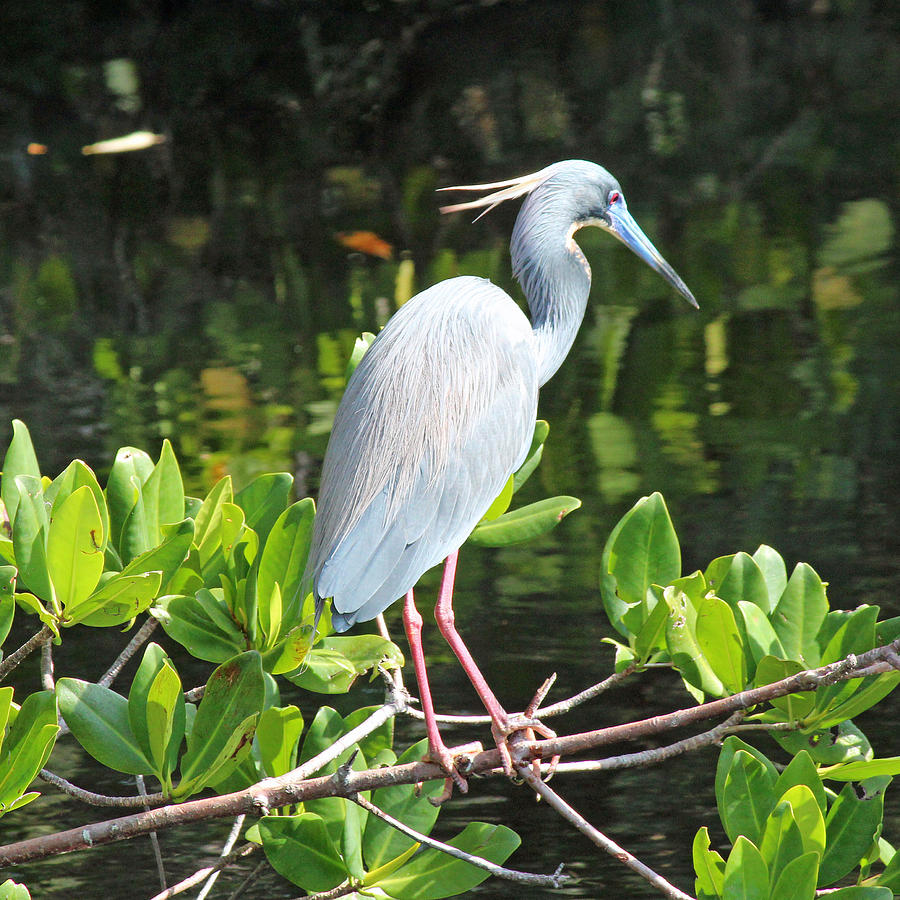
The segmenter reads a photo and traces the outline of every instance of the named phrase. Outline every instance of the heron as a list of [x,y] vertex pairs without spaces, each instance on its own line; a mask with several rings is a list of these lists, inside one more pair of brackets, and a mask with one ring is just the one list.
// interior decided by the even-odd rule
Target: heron
[[443,189],[481,193],[476,199],[442,207],[442,213],[481,209],[479,217],[504,201],[524,197],[510,242],[513,274],[521,283],[531,320],[508,294],[487,279],[464,275],[445,280],[413,296],[388,321],[351,375],[336,414],[323,465],[317,512],[307,568],[318,614],[330,597],[332,626],[339,632],[376,617],[397,600],[404,597],[403,620],[417,679],[428,739],[427,758],[446,772],[445,797],[455,784],[465,793],[467,784],[438,730],[422,645],[422,621],[412,589],[426,570],[445,562],[434,613],[438,628],[456,655],[490,716],[492,733],[507,774],[514,771],[508,741],[517,730],[550,733],[537,719],[509,715],[495,696],[455,627],[452,599],[459,548],[526,457],[533,436],[539,389],[555,374],[570,351],[586,311],[591,282],[590,265],[574,238],[578,229],[594,225],[612,234],[667,280],[695,308],[695,297],[630,215],[620,183],[603,167],[585,160],[568,160],[547,166],[536,173],[499,182]]

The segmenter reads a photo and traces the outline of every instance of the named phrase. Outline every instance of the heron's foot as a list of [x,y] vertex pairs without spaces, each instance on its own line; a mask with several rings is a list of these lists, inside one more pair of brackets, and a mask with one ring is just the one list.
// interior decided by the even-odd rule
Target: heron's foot
[[[429,798],[429,802],[435,806],[440,806],[452,796],[454,785],[464,794],[468,792],[468,785],[465,777],[471,768],[471,757],[483,751],[483,747],[478,741],[458,747],[452,753],[442,742],[438,744],[430,744],[428,752],[423,759],[438,765],[447,773],[442,792],[438,796]],[[417,795],[421,789],[421,782],[416,787]]]
[[[499,721],[494,720],[491,728],[495,743],[501,756],[501,760],[505,774],[511,777],[515,775],[512,753],[510,749],[511,738],[521,733],[526,741],[534,741],[539,737],[548,739],[556,737],[556,733],[536,718],[526,713],[521,714],[507,715]],[[535,773],[540,778],[540,759],[536,759],[531,762]],[[551,774],[557,760],[551,763]]]

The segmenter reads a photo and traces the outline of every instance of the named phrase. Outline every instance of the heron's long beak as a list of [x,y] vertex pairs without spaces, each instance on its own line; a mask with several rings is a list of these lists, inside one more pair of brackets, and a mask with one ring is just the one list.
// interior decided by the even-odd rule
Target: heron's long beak
[[693,307],[700,308],[694,296],[681,278],[661,255],[628,211],[623,201],[610,206],[607,212],[609,222],[601,221],[600,225],[620,240],[648,265],[664,277]]

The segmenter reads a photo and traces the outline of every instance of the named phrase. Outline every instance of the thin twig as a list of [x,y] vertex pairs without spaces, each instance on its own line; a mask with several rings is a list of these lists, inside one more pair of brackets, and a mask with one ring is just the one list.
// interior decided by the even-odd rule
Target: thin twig
[[267,867],[267,859],[262,859],[257,864],[237,886],[233,892],[229,895],[228,900],[237,900],[244,891],[253,881],[263,869]]
[[[635,666],[630,666],[620,672],[614,673],[605,679],[589,687],[575,695],[538,710],[534,713],[533,717],[540,719],[561,715],[582,704],[598,696],[621,682],[635,671]],[[491,724],[492,720],[486,715],[439,715],[435,716],[438,723],[452,725],[476,725]],[[424,714],[420,709],[409,708],[404,713],[409,716],[418,719],[424,719]],[[515,715],[527,715],[523,712]]]
[[671,900],[694,900],[691,896],[681,891],[664,878],[614,842],[593,826],[544,782],[538,777],[534,775],[528,766],[516,765],[519,774],[536,792],[552,808],[596,845],[623,863],[649,882]]
[[[155,830],[150,832],[149,836],[154,855],[160,882],[160,886],[164,891],[167,886],[167,882],[163,858],[161,851],[157,832]],[[135,775],[135,782],[146,809],[151,809],[147,803],[147,794],[143,775]]]
[[130,659],[149,638],[158,625],[158,621],[154,617],[149,617],[135,634],[106,672],[96,683],[104,687],[109,687]]
[[53,640],[52,635],[48,635],[43,642],[41,646],[41,682],[44,690],[51,691],[55,691],[54,669],[52,651],[52,644]]
[[570,876],[562,874],[561,867],[552,875],[529,873],[506,868],[481,857],[473,855],[452,846],[436,840],[418,832],[386,813],[357,793],[348,798],[367,811],[408,837],[423,845],[437,850],[455,858],[465,861],[502,879],[523,884],[535,885],[558,888],[570,880]]
[[745,714],[745,710],[739,710],[725,721],[707,731],[664,746],[633,753],[610,757],[602,760],[584,761],[559,764],[554,770],[559,774],[582,772],[606,771],[647,766],[657,764],[683,754],[720,742],[723,736],[733,731]]
[[45,640],[52,637],[53,633],[49,626],[45,625],[23,644],[0,662],[0,681],[3,681],[9,673],[13,671],[22,661],[36,649],[43,644]]
[[[401,668],[398,666],[389,673],[395,691],[400,691],[404,690],[404,686],[402,672]],[[375,619],[377,628],[380,636],[387,640],[391,641],[391,637],[383,613],[380,613]],[[387,669],[382,671],[387,674]]]
[[220,858],[213,864],[197,871],[187,878],[155,895],[150,900],[165,900],[185,891],[205,880],[214,872],[219,871],[240,859],[260,850],[260,845],[251,842],[247,842],[226,856]]
[[302,898],[295,898],[295,900],[337,900],[339,898],[358,891],[360,886],[357,882],[347,880],[333,888],[325,891],[306,896]]
[[405,710],[408,699],[404,692],[391,689],[394,682],[387,680],[389,691],[389,700],[359,725],[352,729],[316,756],[284,775],[264,781],[262,785],[285,785],[309,778],[398,713]]
[[614,673],[601,681],[582,691],[574,696],[538,710],[536,715],[539,719],[563,714],[603,693],[623,681],[635,671],[635,666],[631,665],[619,672]]
[[[220,852],[220,858],[230,854],[239,836],[245,820],[245,814],[241,814],[235,818],[230,832]],[[198,894],[196,900],[205,900],[217,880],[221,870],[216,870],[210,874],[206,882],[201,890]]]
[[92,792],[79,787],[50,771],[43,768],[38,775],[42,780],[56,787],[63,792],[85,803],[93,806],[127,808],[139,808],[143,809],[160,805],[166,802],[166,797],[161,793],[148,794],[144,796],[108,796]]
[[206,685],[204,684],[184,692],[184,698],[186,702],[193,703],[199,701],[205,693]]

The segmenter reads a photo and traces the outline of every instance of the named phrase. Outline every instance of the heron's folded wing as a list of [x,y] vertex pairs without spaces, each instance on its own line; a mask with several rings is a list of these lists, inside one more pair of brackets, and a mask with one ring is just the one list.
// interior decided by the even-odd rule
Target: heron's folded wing
[[370,620],[413,587],[424,571],[434,566],[462,544],[522,460],[530,442],[536,408],[536,387],[529,390],[522,382],[508,385],[472,424],[465,441],[451,450],[440,470],[432,470],[422,457],[415,461],[418,471],[409,494],[400,503],[392,503],[391,484],[386,485],[324,564],[317,580],[321,595],[333,597],[333,623],[348,628],[353,622]]

